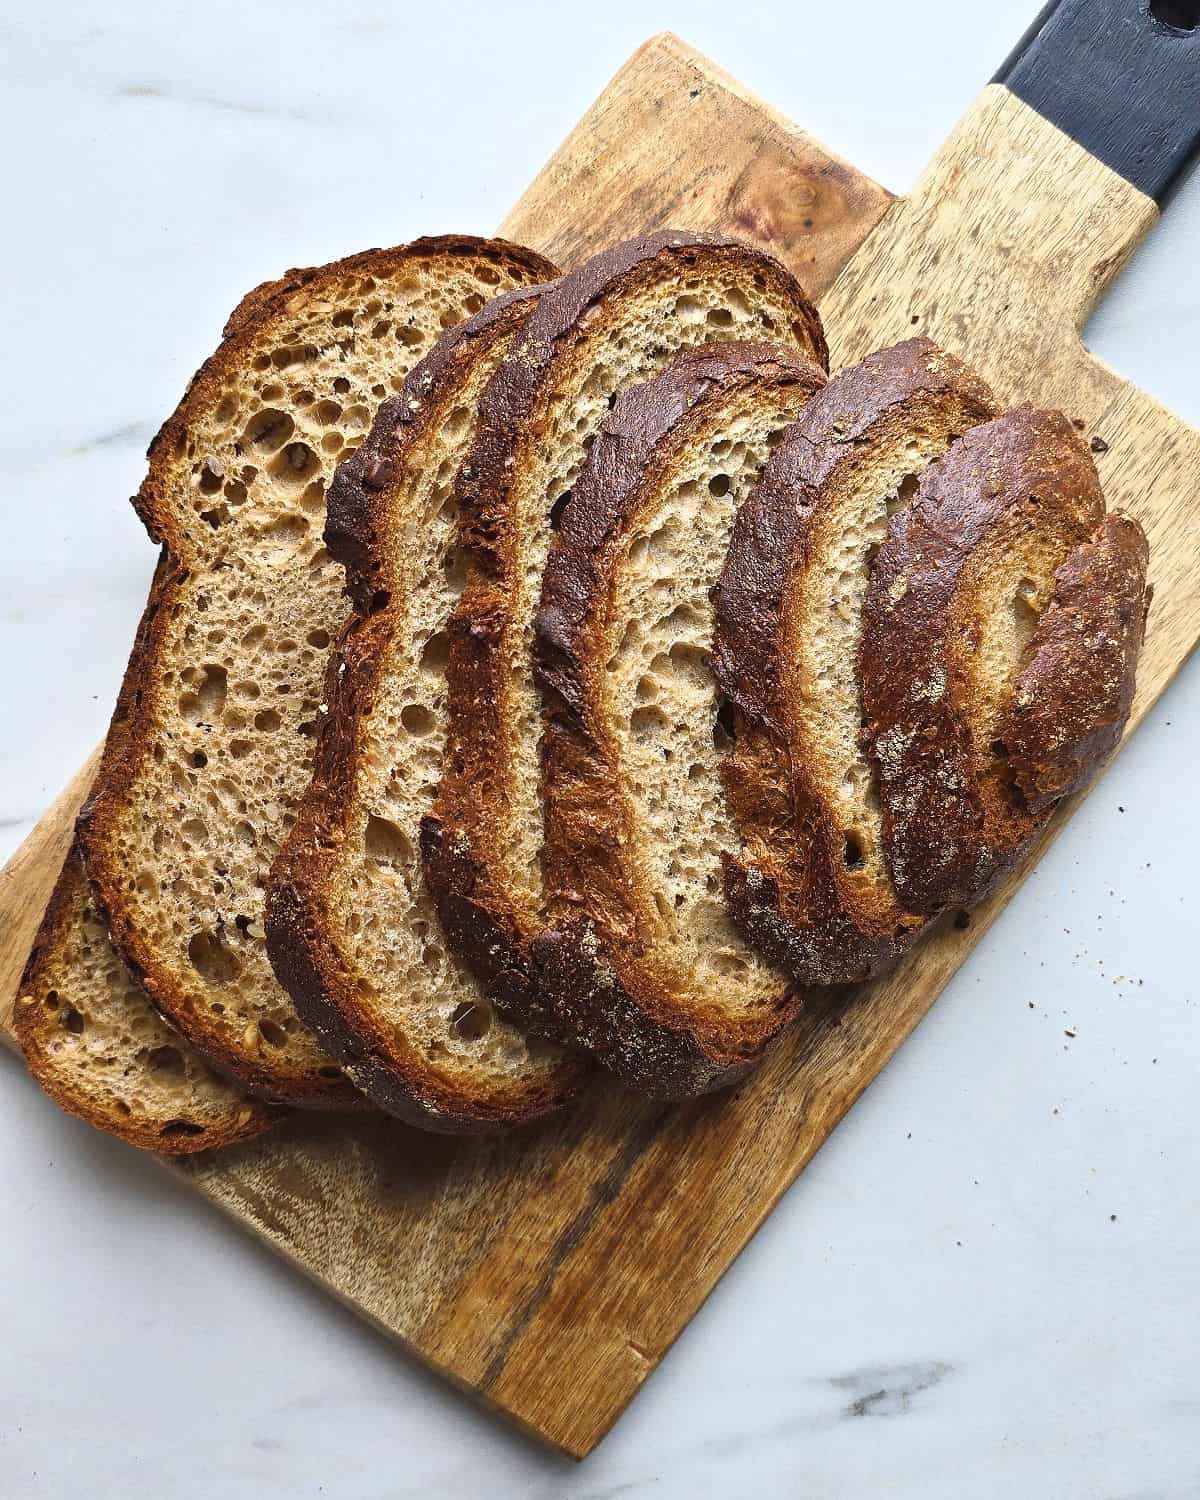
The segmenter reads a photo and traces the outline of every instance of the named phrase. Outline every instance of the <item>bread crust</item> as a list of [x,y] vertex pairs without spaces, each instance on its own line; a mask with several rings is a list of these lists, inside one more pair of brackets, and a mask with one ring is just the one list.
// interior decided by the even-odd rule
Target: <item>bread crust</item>
[[928,914],[980,900],[1019,857],[1042,822],[1014,791],[1003,745],[979,747],[968,724],[978,687],[971,667],[981,627],[976,611],[980,559],[994,536],[1044,535],[1063,560],[1104,521],[1104,500],[1091,456],[1064,415],[1023,406],[966,434],[924,478],[914,503],[893,517],[875,563],[867,598],[860,666],[865,721],[864,746],[878,774],[889,871],[902,899],[912,911]]
[[682,273],[698,262],[753,265],[794,308],[793,333],[824,367],[828,354],[819,318],[793,277],[775,260],[725,237],[666,231],[610,248],[565,276],[552,296],[543,298],[515,348],[484,392],[476,446],[461,476],[459,498],[470,554],[470,577],[450,632],[450,725],[445,770],[432,813],[423,821],[421,843],[427,880],[448,939],[502,1005],[518,1015],[532,1015],[536,1006],[529,945],[540,926],[540,911],[506,878],[504,841],[495,810],[509,804],[513,731],[506,712],[508,667],[504,647],[511,619],[518,543],[510,503],[510,478],[516,453],[537,440],[547,419],[541,400],[560,359],[568,359],[577,340],[626,295],[669,274]]
[[854,482],[887,446],[900,450],[917,421],[944,439],[995,414],[995,402],[985,385],[959,361],[924,338],[901,343],[840,372],[788,430],[737,519],[717,598],[714,668],[722,693],[737,709],[736,747],[725,768],[728,792],[745,835],[746,856],[725,858],[725,896],[735,923],[748,941],[802,984],[827,985],[861,980],[896,957],[922,928],[920,918],[886,893],[852,889],[845,876],[842,826],[814,769],[796,750],[791,700],[797,691],[786,635],[787,613],[799,574],[822,563],[819,529],[832,494]]
[[1148,542],[1139,524],[1124,515],[1108,515],[1093,539],[1073,552],[1057,573],[1053,602],[1041,617],[1026,647],[1003,736],[1011,771],[1031,813],[1038,816],[1088,783],[1118,744],[1133,704],[1137,663],[1152,595],[1145,581],[1149,558]]
[[312,779],[287,842],[275,860],[268,885],[266,931],[271,962],[302,1017],[363,1092],[388,1112],[425,1129],[457,1134],[514,1124],[559,1107],[571,1097],[585,1069],[581,1061],[568,1058],[552,1082],[497,1080],[491,1090],[465,1093],[363,998],[351,957],[343,951],[328,919],[335,899],[341,845],[356,825],[358,772],[368,720],[387,669],[393,623],[386,541],[394,527],[394,484],[405,471],[407,454],[434,430],[457,399],[473,366],[521,328],[546,288],[539,286],[497,296],[471,319],[449,331],[408,375],[399,395],[383,403],[365,443],[338,469],[330,491],[325,538],[334,556],[346,566],[349,590],[358,611],[342,629],[329,663]]
[[[98,1129],[140,1149],[173,1156],[188,1155],[249,1140],[271,1128],[279,1117],[275,1110],[260,1101],[231,1094],[228,1112],[223,1120],[207,1117],[201,1120],[174,1113],[166,1117],[121,1104],[116,1095],[98,1088],[88,1091],[56,1060],[55,1045],[61,1034],[63,1008],[71,1003],[69,994],[52,1010],[45,1005],[47,991],[63,987],[63,965],[81,921],[88,894],[78,845],[72,845],[37,934],[19,986],[13,1019],[16,1038],[31,1073],[45,1093],[61,1108]],[[186,1047],[181,1037],[176,1045]]]
[[239,303],[226,324],[221,344],[193,377],[182,400],[148,447],[148,471],[133,504],[152,538],[165,548],[123,682],[92,796],[80,815],[79,829],[88,874],[106,914],[116,948],[145,987],[154,1005],[216,1066],[262,1097],[299,1106],[342,1109],[361,1106],[363,1100],[347,1080],[261,1060],[251,1049],[238,1046],[197,1006],[191,1005],[171,963],[144,938],[124,899],[117,836],[125,804],[151,754],[166,626],[188,572],[199,557],[199,520],[183,516],[171,500],[172,464],[185,453],[191,424],[228,378],[241,368],[250,350],[295,309],[297,297],[314,304],[323,297],[335,298],[339,286],[355,274],[391,275],[409,261],[465,256],[492,261],[530,280],[555,274],[553,266],[533,252],[501,240],[481,240],[466,235],[420,239],[393,249],[367,251],[321,267],[294,270],[253,290]]

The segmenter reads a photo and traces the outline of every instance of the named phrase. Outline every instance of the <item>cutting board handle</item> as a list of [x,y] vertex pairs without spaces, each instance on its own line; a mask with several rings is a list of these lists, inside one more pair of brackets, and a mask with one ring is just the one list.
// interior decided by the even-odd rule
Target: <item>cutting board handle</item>
[[1161,206],[1195,159],[1200,140],[1200,0],[1051,0],[994,79]]

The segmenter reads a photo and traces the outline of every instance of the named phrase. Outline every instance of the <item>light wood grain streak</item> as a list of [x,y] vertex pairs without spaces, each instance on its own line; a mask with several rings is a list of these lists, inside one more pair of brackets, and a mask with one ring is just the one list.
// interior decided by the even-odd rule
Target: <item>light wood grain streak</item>
[[608,242],[657,228],[723,230],[767,249],[784,261],[812,295],[823,291],[888,207],[892,196],[834,155],[671,33],[654,36],[627,62],[500,226],[500,233],[527,244],[536,241],[559,264],[572,265]]

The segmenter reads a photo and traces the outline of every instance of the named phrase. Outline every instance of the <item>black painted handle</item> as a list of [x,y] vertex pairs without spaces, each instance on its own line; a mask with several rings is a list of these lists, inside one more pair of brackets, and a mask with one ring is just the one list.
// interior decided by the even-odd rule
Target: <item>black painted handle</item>
[[1196,157],[1200,142],[1200,0],[1051,0],[994,79],[1141,190],[1162,204]]

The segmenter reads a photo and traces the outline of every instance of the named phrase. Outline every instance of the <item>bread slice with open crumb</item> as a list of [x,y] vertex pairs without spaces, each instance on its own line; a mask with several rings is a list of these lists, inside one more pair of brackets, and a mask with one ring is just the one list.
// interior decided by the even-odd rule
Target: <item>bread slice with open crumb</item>
[[533,941],[538,1021],[556,1035],[577,1040],[634,1088],[659,1097],[682,1097],[725,1085],[742,1075],[797,1009],[790,980],[747,948],[727,916],[721,894],[721,856],[741,842],[720,778],[729,738],[709,663],[714,592],[736,511],[767,459],[770,448],[826,378],[817,364],[777,345],[730,342],[683,354],[654,381],[624,391],[594,441],[547,562],[536,629],[545,718],[544,759],[546,927]]
[[533,623],[548,546],[601,423],[623,387],[649,379],[682,350],[710,339],[770,339],[826,363],[825,344],[816,312],[793,277],[774,259],[732,240],[666,232],[611,248],[573,271],[545,295],[484,393],[474,447],[464,469],[459,501],[469,546],[467,582],[450,630],[448,739],[441,787],[421,833],[426,875],[449,939],[498,999],[518,1016],[530,1003],[529,941],[540,925],[542,836],[539,699],[533,676]]
[[113,949],[102,917],[90,893],[77,847],[69,855],[34,944],[19,990],[14,1013],[15,1036],[35,1080],[58,1105],[90,1124],[134,1146],[178,1156],[249,1139],[269,1128],[276,1117],[272,1108],[248,1097],[213,1070],[163,1021]]
[[[1111,533],[1105,528],[1104,498],[1091,456],[1065,415],[1023,406],[965,434],[924,478],[911,507],[893,517],[875,563],[865,603],[861,669],[865,748],[878,780],[884,848],[892,881],[907,909],[926,915],[981,899],[1020,855],[1044,820],[1048,797],[1031,805],[1015,782],[1006,736],[1016,714],[1021,760],[1034,771],[1067,751],[1067,761],[1096,760],[1086,742],[1091,714],[1098,713],[1101,739],[1111,748],[1127,716],[1144,611],[1144,552],[1132,522]],[[1070,681],[1047,667],[1065,667],[1064,639],[1075,656],[1095,654],[1094,671],[1107,703],[1076,704]],[[1105,600],[1106,557],[1112,543],[1124,543],[1122,601]],[[1099,533],[1101,548],[1071,559]],[[1060,568],[1064,569],[1059,610],[1053,606]],[[1062,785],[1078,784],[1078,763]]]
[[736,708],[736,742],[725,771],[744,831],[746,851],[726,859],[726,897],[745,938],[803,984],[824,985],[858,980],[895,957],[922,927],[922,919],[899,899],[887,868],[876,789],[859,741],[862,720],[858,668],[864,601],[875,551],[884,537],[890,511],[904,507],[922,473],[961,433],[996,414],[992,394],[963,364],[923,338],[872,355],[837,375],[787,431],[737,520],[719,590],[714,665],[722,691]]
[[337,470],[330,492],[326,539],[334,556],[345,565],[358,612],[343,628],[331,659],[313,777],[268,883],[266,932],[270,958],[302,1016],[359,1087],[386,1110],[427,1128],[461,1132],[532,1118],[570,1097],[583,1064],[496,1016],[476,977],[446,947],[420,869],[419,826],[440,777],[446,714],[446,629],[463,584],[454,480],[471,442],[483,388],[534,310],[541,288],[509,292],[445,335],[378,413],[367,441]]
[[343,620],[342,571],[321,542],[326,484],[336,462],[365,437],[376,408],[442,333],[506,289],[549,279],[557,271],[539,255],[499,241],[445,236],[290,274],[249,294],[230,319],[223,339],[151,446],[149,471],[134,504],[165,553],[125,679],[93,799],[81,822],[85,860],[117,948],[143,980],[154,1003],[199,1051],[255,1093],[300,1105],[343,1106],[361,1098],[299,1019],[268,964],[262,927],[265,878],[306,784],[329,643]]

